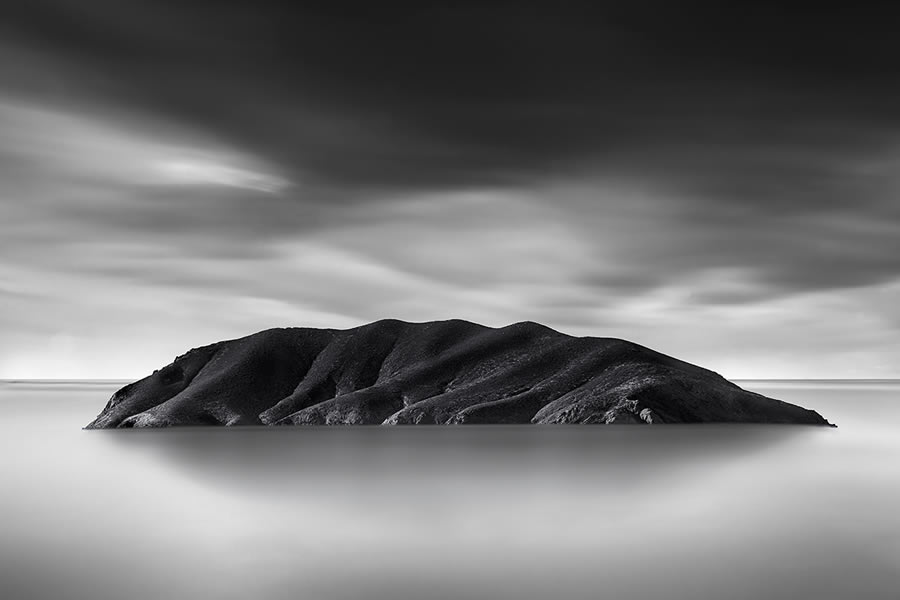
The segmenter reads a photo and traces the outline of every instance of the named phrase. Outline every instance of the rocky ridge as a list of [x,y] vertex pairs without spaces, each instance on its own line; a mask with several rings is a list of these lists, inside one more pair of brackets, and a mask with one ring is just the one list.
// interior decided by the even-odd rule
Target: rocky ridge
[[88,428],[135,428],[195,425],[509,424],[642,424],[728,422],[784,423],[829,425],[817,412],[744,390],[715,373],[621,339],[569,336],[530,321],[493,329],[462,320],[413,323],[385,320],[346,330],[302,328],[269,329],[253,335],[193,349],[152,374],[117,391]]

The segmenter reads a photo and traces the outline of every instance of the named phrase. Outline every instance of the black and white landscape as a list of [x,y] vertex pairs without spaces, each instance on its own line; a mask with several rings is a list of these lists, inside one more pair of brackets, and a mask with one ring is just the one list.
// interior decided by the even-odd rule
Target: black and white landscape
[[891,3],[805,4],[676,0],[310,3],[299,0],[7,0],[0,10],[0,600],[429,600],[897,600],[900,558],[900,152],[900,22]]

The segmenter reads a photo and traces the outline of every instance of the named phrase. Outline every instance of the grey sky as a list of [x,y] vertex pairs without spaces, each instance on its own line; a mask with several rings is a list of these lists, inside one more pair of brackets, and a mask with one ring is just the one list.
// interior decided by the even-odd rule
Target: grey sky
[[0,12],[0,377],[134,377],[147,373],[188,348],[274,326],[346,327],[384,317],[414,320],[465,318],[492,325],[532,319],[572,334],[621,336],[720,371],[728,377],[900,377],[900,90],[896,23],[886,14],[829,12],[793,13],[758,6],[735,15],[701,3],[635,3],[598,10],[506,2],[467,8],[421,3],[402,9],[307,11],[258,4],[36,1]]

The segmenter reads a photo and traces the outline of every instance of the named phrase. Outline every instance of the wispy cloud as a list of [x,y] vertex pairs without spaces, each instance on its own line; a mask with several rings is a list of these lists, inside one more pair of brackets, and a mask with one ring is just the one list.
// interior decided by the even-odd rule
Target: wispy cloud
[[81,6],[47,0],[0,13],[0,297],[3,301],[0,376],[137,376],[193,345],[283,324],[344,327],[385,316],[419,320],[460,317],[495,325],[531,318],[575,334],[623,336],[737,376],[898,376],[900,314],[893,300],[900,277],[900,112],[900,86],[893,75],[896,39],[877,14],[848,17],[821,10],[810,30],[809,15],[758,8],[739,22],[706,10],[688,19],[683,9],[454,8],[449,6],[355,14],[295,9],[271,11],[223,2],[212,19],[202,8],[130,1]]

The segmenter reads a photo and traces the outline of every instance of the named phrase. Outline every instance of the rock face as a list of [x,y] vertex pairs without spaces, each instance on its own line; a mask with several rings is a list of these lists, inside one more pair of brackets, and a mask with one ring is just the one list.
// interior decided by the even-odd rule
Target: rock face
[[639,424],[718,422],[787,423],[829,425],[818,413],[741,389],[717,374],[618,338],[574,338],[530,321],[495,329],[460,320],[420,323],[386,320],[347,330],[296,328],[267,330],[253,335],[194,349],[149,376],[117,391],[89,428],[161,427],[191,425],[256,425],[576,423]]

